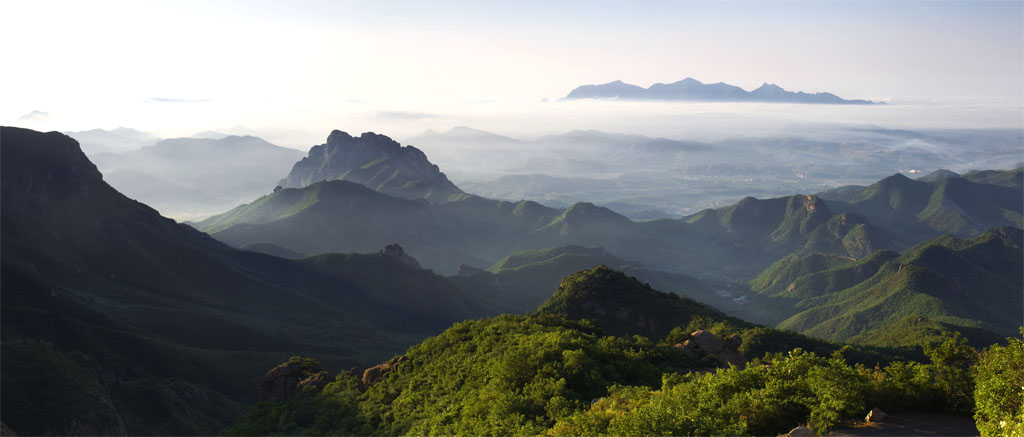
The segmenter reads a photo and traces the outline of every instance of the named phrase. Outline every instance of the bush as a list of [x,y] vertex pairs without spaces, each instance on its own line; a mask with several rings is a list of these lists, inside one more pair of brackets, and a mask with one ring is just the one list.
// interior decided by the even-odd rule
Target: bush
[[734,367],[710,373],[666,377],[663,389],[645,394],[634,389],[618,388],[611,391],[608,397],[595,403],[589,410],[577,413],[556,424],[551,434],[600,434],[645,435],[776,434],[784,432],[799,424],[808,424],[819,433],[831,429],[841,420],[855,417],[867,411],[866,400],[870,391],[870,372],[858,367],[850,367],[838,354],[830,358],[819,357],[812,353],[795,350],[786,356],[768,361],[766,365],[752,366],[743,370]]
[[1024,433],[1024,342],[1019,338],[1010,338],[1007,346],[994,345],[983,353],[974,369],[975,381],[974,399],[976,406],[974,416],[977,427],[982,435],[1023,437]]

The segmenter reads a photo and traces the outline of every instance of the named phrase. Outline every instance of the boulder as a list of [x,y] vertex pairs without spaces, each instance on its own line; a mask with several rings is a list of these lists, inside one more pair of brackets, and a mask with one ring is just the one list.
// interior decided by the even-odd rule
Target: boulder
[[681,344],[681,349],[692,351],[698,348],[710,355],[741,368],[744,368],[747,361],[738,348],[742,341],[738,335],[732,335],[724,342],[712,333],[703,330],[693,331],[690,339]]
[[742,339],[738,335],[734,334],[727,338],[724,342],[724,347],[730,349],[734,350],[738,350],[742,343]]
[[889,416],[879,408],[875,407],[869,412],[865,418],[865,422],[882,422]]
[[683,341],[685,342],[674,345],[677,348],[692,352],[697,350],[697,346],[696,342],[689,340]]
[[798,426],[785,435],[787,437],[816,437],[815,433],[809,428],[804,426]]
[[689,341],[693,342],[702,350],[710,354],[716,354],[722,350],[724,346],[720,339],[716,336],[708,331],[699,330],[692,333]]

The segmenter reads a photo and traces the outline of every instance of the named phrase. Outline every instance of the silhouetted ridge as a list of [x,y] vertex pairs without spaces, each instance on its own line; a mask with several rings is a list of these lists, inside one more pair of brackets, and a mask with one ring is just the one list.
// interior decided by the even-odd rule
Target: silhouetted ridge
[[748,92],[739,87],[724,83],[705,84],[692,78],[688,78],[669,84],[657,83],[646,89],[617,80],[606,84],[580,86],[571,91],[563,100],[612,98],[626,100],[667,100],[692,101],[759,102],[802,103],[823,104],[875,104],[876,102],[865,100],[846,100],[828,92],[810,93],[788,91],[777,85],[765,83],[755,90]]

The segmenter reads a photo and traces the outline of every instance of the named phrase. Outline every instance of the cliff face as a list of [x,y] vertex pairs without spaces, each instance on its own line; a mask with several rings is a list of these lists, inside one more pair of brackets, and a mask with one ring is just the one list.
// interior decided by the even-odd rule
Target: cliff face
[[345,132],[334,130],[329,136],[326,143],[311,148],[307,157],[296,163],[290,174],[278,184],[286,188],[301,188],[319,181],[341,179],[359,183],[386,194],[407,198],[424,198],[436,202],[446,201],[449,195],[463,193],[436,166],[430,162],[422,151],[411,146],[403,146],[386,136],[370,132],[354,137]]

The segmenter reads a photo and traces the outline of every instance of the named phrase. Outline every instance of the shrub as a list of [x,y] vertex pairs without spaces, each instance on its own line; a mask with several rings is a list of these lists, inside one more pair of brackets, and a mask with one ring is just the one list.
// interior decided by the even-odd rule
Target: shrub
[[1024,433],[1024,342],[1019,338],[1010,338],[1006,346],[994,345],[984,352],[974,368],[975,382],[974,398],[976,406],[974,417],[977,426],[982,435],[1023,437]]

